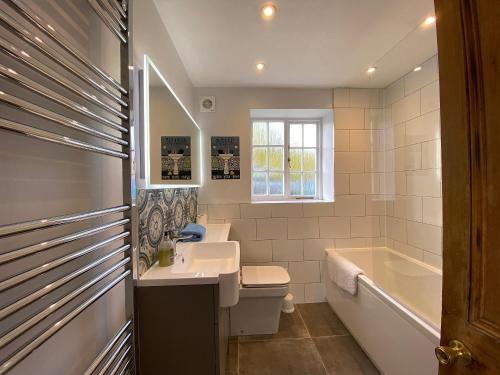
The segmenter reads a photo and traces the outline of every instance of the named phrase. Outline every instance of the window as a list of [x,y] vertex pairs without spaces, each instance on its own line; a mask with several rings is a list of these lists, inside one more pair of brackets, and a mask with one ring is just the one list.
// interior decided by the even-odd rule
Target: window
[[320,136],[321,120],[300,120],[252,119],[252,196],[254,200],[279,200],[320,198],[320,163],[321,159],[320,152]]

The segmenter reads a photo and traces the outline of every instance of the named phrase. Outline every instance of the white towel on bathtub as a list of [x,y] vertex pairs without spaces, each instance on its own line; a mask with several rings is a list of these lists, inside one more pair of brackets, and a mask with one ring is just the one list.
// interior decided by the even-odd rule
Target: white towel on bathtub
[[328,271],[331,281],[352,295],[356,295],[358,282],[357,281],[358,275],[364,273],[361,269],[351,262],[345,258],[339,255],[333,251],[329,251],[327,261],[328,267]]

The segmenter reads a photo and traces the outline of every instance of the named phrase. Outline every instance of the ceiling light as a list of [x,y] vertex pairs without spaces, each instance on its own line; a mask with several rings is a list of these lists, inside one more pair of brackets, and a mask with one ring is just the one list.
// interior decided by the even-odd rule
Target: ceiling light
[[374,67],[369,67],[367,71],[368,74],[371,74],[375,72],[376,70],[376,68]]
[[263,19],[269,20],[273,18],[274,18],[275,15],[277,10],[276,6],[273,4],[265,4],[261,9],[261,15]]
[[265,65],[262,63],[258,63],[256,64],[256,68],[258,71],[262,71],[264,69]]
[[423,67],[419,66],[415,68],[414,67],[414,72],[417,72],[422,70],[422,68]]
[[425,25],[431,25],[435,23],[436,21],[436,17],[434,16],[430,16],[426,18],[424,22]]

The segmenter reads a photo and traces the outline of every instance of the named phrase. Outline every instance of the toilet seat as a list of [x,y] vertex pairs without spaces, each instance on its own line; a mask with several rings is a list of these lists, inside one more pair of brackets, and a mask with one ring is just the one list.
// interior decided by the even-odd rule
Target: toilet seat
[[283,267],[275,266],[243,266],[241,273],[241,283],[243,288],[280,288],[286,286],[290,283],[290,277],[287,271]]

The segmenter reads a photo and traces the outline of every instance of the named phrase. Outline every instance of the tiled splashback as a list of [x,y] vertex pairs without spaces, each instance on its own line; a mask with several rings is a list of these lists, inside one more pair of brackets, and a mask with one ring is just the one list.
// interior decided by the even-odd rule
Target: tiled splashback
[[138,192],[137,205],[139,213],[139,250],[138,271],[140,276],[156,262],[158,246],[163,238],[165,231],[170,230],[182,230],[186,224],[196,222],[197,210],[197,204],[198,188],[180,188],[178,189],[140,190]]

